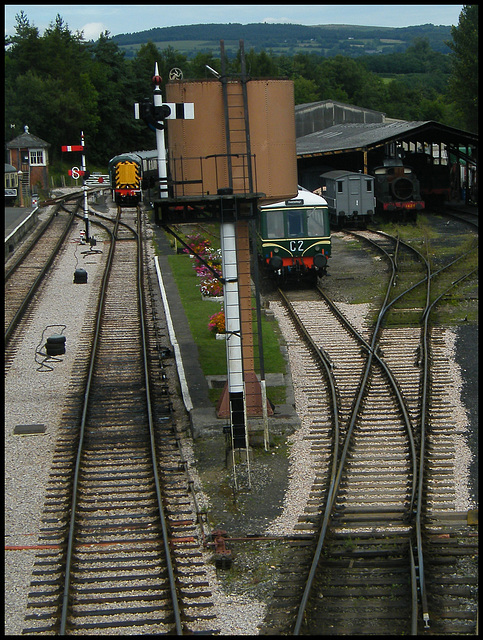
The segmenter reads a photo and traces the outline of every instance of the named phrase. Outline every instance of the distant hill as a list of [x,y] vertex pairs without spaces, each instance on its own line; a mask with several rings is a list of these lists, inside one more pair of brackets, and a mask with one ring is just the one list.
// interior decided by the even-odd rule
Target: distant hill
[[151,41],[161,50],[171,47],[190,58],[200,52],[211,52],[215,56],[219,55],[219,41],[224,40],[226,55],[235,55],[239,47],[239,40],[243,40],[246,52],[252,48],[258,52],[262,50],[269,51],[276,55],[292,55],[298,52],[315,53],[323,56],[330,57],[340,54],[352,57],[363,55],[400,52],[404,52],[416,37],[427,38],[433,50],[443,53],[449,53],[449,48],[445,45],[445,41],[451,40],[451,27],[429,24],[399,28],[343,25],[327,25],[309,26],[293,24],[277,24],[259,23],[246,25],[234,23],[228,24],[204,24],[154,28],[136,33],[118,34],[111,39],[124,51],[127,57],[134,56],[136,51],[141,45]]

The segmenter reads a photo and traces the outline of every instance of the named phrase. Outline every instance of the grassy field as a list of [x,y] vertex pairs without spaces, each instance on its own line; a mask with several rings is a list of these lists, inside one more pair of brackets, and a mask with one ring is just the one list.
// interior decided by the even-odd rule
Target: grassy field
[[[470,228],[449,235],[443,223],[439,228],[423,214],[419,214],[415,224],[399,224],[391,222],[379,224],[378,228],[391,235],[398,236],[416,249],[429,260],[433,275],[445,265],[449,264],[459,256],[464,256],[445,274],[435,277],[432,283],[432,292],[431,301],[447,289],[443,299],[432,311],[433,322],[451,326],[458,325],[462,322],[478,323],[478,292],[477,274],[463,280],[456,286],[451,286],[452,282],[456,282],[466,273],[477,268],[478,260],[477,241]],[[426,285],[417,288],[410,297],[404,297],[403,306],[425,307],[426,301]]]
[[[208,329],[209,317],[221,309],[221,303],[202,299],[198,286],[198,278],[192,266],[192,261],[187,254],[170,255],[169,260],[193,337],[199,351],[200,363],[205,376],[220,375],[226,375],[227,371],[226,360],[226,344],[224,340],[217,340],[212,332]],[[285,362],[280,349],[279,332],[277,322],[269,320],[262,313],[262,333],[265,373],[285,373]],[[255,369],[259,372],[258,348],[255,347]],[[254,332],[256,332],[256,321],[254,321]],[[259,344],[256,336],[255,343]],[[253,309],[256,304],[253,300]]]

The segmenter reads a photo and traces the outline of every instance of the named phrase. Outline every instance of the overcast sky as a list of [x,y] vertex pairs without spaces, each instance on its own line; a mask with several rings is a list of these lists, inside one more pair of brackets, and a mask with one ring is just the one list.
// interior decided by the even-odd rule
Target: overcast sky
[[401,27],[431,23],[435,25],[457,25],[463,5],[420,5],[416,4],[400,5],[237,5],[142,5],[135,4],[90,5],[9,5],[5,6],[5,35],[14,35],[15,17],[21,10],[25,12],[31,24],[37,27],[41,35],[59,13],[71,31],[83,31],[86,40],[97,39],[100,33],[108,30],[112,36],[123,33],[132,33],[159,27],[205,23],[257,23],[264,22],[301,24],[305,25],[336,24]]

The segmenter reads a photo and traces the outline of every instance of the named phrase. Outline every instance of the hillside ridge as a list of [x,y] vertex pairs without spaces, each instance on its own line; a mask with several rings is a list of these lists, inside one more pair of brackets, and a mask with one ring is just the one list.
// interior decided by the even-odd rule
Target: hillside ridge
[[323,55],[328,57],[340,54],[353,57],[370,54],[404,52],[412,43],[415,38],[427,38],[432,49],[444,53],[450,53],[445,42],[451,39],[451,26],[427,24],[404,27],[388,27],[345,25],[312,25],[257,23],[246,24],[236,23],[211,23],[161,27],[154,27],[150,29],[132,33],[119,34],[110,38],[128,54],[151,40],[160,49],[171,47],[189,56],[202,52],[219,52],[219,41],[224,39],[227,55],[235,55],[240,39],[244,40],[245,50],[253,49],[258,52],[262,50],[271,50],[275,54],[293,54],[301,51]]

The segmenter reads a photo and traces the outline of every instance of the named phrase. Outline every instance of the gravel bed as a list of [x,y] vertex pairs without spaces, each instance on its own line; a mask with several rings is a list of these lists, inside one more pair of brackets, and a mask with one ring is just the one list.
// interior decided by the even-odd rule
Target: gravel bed
[[[83,257],[82,251],[88,250],[88,245],[81,245],[79,232],[83,227],[83,222],[75,223],[69,240],[51,271],[49,281],[37,296],[36,309],[29,326],[18,345],[18,351],[5,378],[5,545],[26,546],[38,544],[44,500],[64,402],[67,395],[85,314],[101,258],[99,253]],[[7,635],[20,634],[25,626],[27,598],[36,551],[30,549],[6,550],[5,557],[5,629]],[[42,351],[47,338],[58,333],[66,336],[66,353],[54,361],[36,355],[37,346]],[[40,435],[13,435],[15,425],[45,424],[46,432]],[[87,284],[73,284],[73,277],[76,266],[83,266],[89,274]],[[96,247],[102,250],[102,244]]]
[[[80,259],[88,272],[88,284],[74,286],[72,279],[79,257],[79,232],[84,225],[80,221],[74,228],[68,244],[52,270],[51,279],[41,293],[33,321],[18,347],[18,351],[5,380],[5,545],[32,545],[37,543],[45,494],[63,403],[66,398],[86,309],[101,258],[99,254]],[[257,635],[265,613],[266,605],[279,574],[280,543],[236,546],[236,561],[231,571],[218,571],[212,562],[207,570],[217,616],[211,625],[223,635]],[[305,372],[300,369],[300,348],[295,343],[290,323],[277,305],[273,303],[272,308],[286,342],[293,382],[296,407],[302,426],[289,437],[289,461],[288,488],[284,495],[283,513],[267,522],[262,534],[292,534],[299,513],[310,492],[315,462],[310,450],[310,441],[304,438],[311,427],[307,409],[308,399],[301,390]],[[36,550],[6,550],[5,563],[5,628],[7,636],[21,634],[25,624],[27,598]],[[455,435],[456,455],[458,463],[457,480],[459,488],[457,510],[474,507],[468,492],[468,467],[471,456],[466,441],[468,418],[461,400],[462,379],[461,366],[455,362],[456,330],[449,329],[445,332],[450,362],[450,373],[453,383],[450,391],[459,434]],[[39,371],[34,356],[46,325],[66,325],[66,354],[48,370]],[[209,508],[220,496],[206,493],[197,471],[196,455],[190,438],[183,438],[183,449],[196,487],[201,508]],[[358,328],[362,328],[370,305],[353,305],[346,297],[343,312]],[[26,436],[13,435],[14,427],[20,424],[44,424],[47,428],[44,435]],[[265,479],[252,467],[253,492],[270,501],[270,492]],[[248,510],[241,516],[249,529],[252,514]],[[204,556],[209,560],[213,552],[208,551]],[[97,249],[102,249],[103,245],[98,239]]]
[[472,454],[468,443],[469,429],[469,418],[468,413],[462,401],[462,394],[463,382],[461,368],[456,361],[456,345],[457,335],[455,329],[446,329],[443,334],[448,356],[448,374],[452,382],[446,387],[447,400],[451,407],[450,412],[454,430],[452,437],[455,449],[454,460],[454,476],[456,496],[455,511],[463,511],[478,508],[470,493],[470,481],[469,477]]

